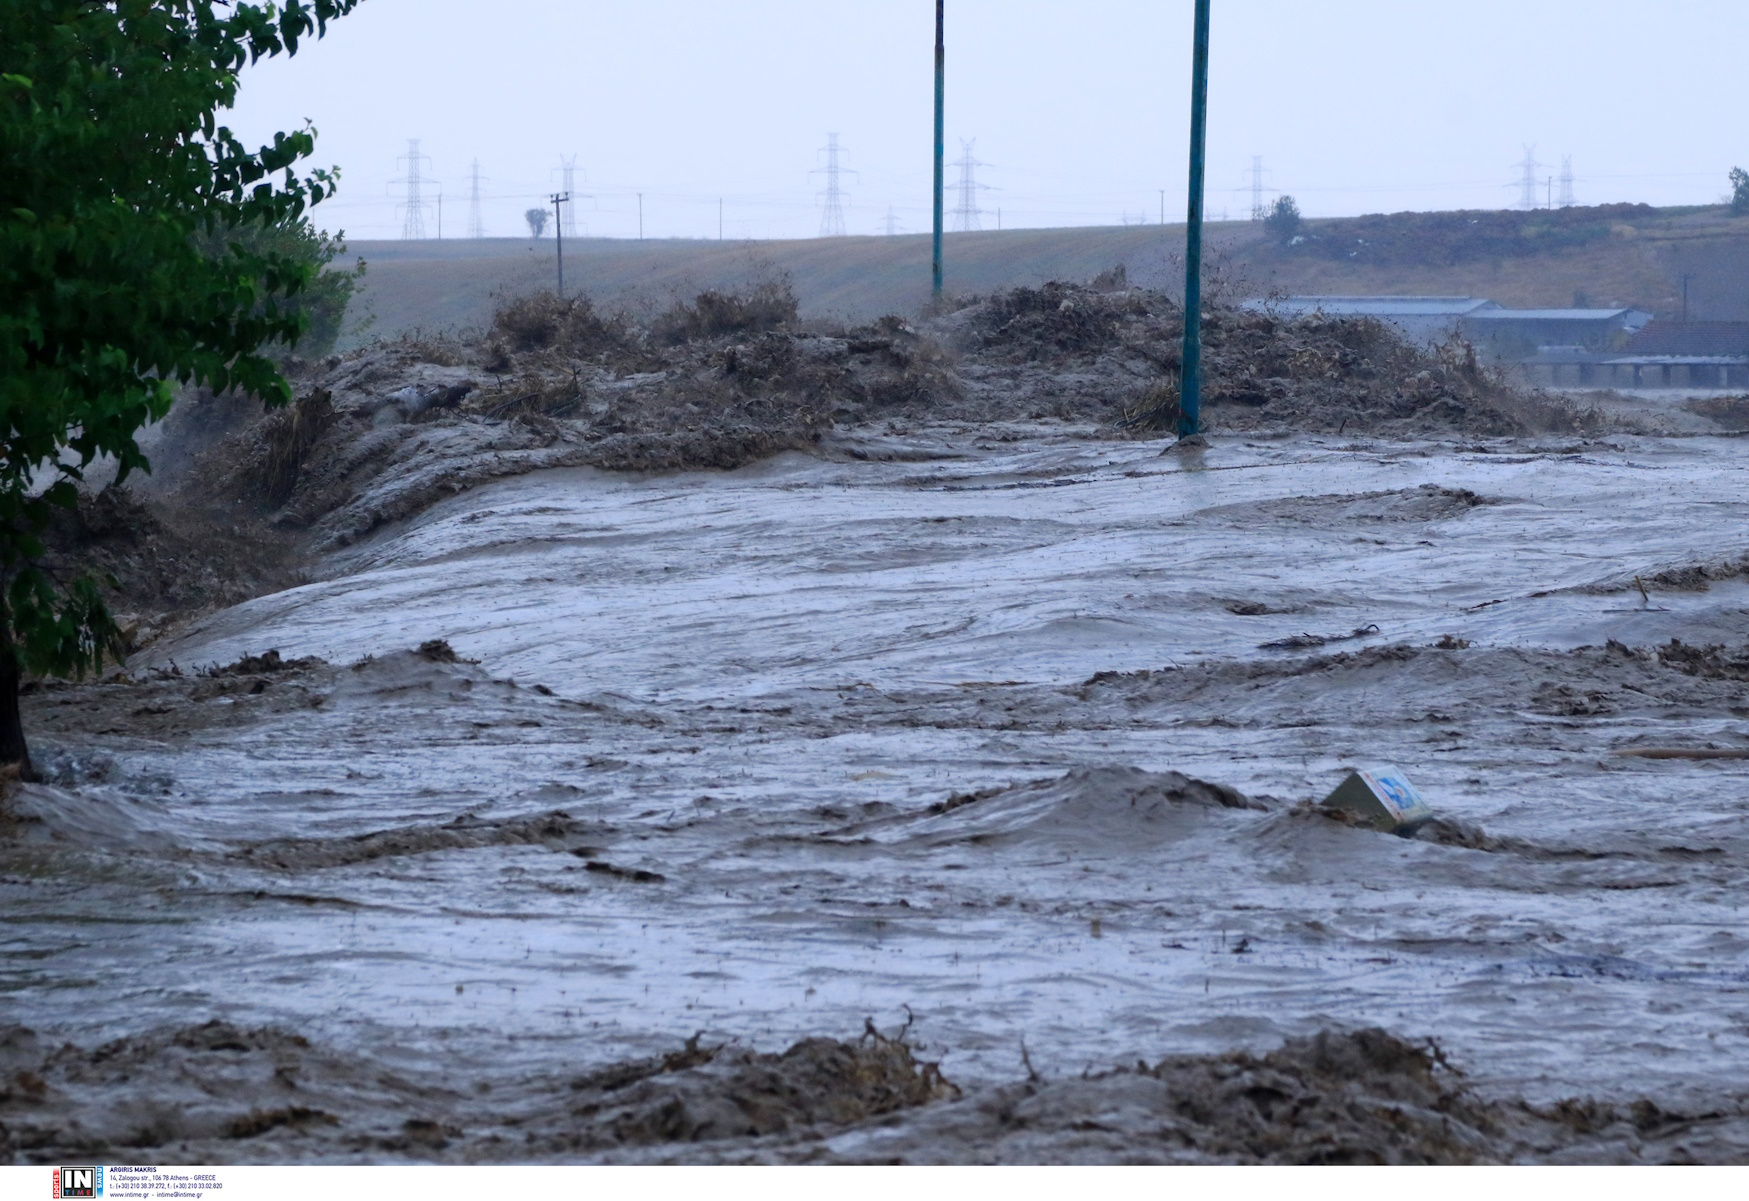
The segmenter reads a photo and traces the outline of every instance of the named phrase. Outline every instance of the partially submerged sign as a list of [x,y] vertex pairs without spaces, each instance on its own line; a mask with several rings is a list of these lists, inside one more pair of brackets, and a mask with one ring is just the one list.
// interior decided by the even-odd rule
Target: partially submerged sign
[[1354,811],[1379,829],[1402,834],[1409,833],[1433,816],[1430,808],[1404,774],[1393,768],[1355,769],[1322,803],[1327,807]]

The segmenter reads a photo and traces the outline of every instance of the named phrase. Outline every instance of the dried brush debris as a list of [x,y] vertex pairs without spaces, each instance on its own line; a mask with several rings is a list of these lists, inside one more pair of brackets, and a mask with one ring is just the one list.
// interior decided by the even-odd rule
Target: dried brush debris
[[263,492],[274,503],[283,503],[295,487],[304,463],[312,450],[337,420],[331,393],[318,387],[283,410],[269,413],[261,425],[262,460],[259,467]]
[[677,302],[651,324],[651,333],[658,342],[674,345],[732,335],[756,335],[792,326],[798,320],[799,304],[788,279],[761,281],[745,292],[703,291],[691,303]]

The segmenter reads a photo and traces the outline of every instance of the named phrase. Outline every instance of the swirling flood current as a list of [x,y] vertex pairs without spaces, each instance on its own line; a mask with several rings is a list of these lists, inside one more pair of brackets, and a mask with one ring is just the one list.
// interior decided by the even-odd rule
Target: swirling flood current
[[[267,652],[326,660],[253,692],[216,690],[102,725],[55,717],[58,692],[27,698],[27,722],[54,783],[19,787],[13,802],[42,828],[0,863],[0,998],[7,1020],[82,1044],[208,1020],[275,1025],[380,1062],[501,1073],[559,1060],[580,1066],[670,1049],[695,1032],[760,1048],[901,1025],[961,1083],[1015,1079],[1022,1058],[1057,1074],[1360,1025],[1434,1040],[1486,1091],[1536,1098],[1727,1095],[1749,1074],[1748,763],[1619,757],[1627,745],[1746,746],[1743,684],[1683,674],[1636,647],[1741,645],[1749,628],[1749,588],[1738,578],[1640,593],[1632,580],[1733,556],[1749,471],[1735,439],[1623,437],[1574,447],[1222,438],[1203,451],[1091,439],[1045,426],[865,441],[857,459],[788,455],[741,471],[629,478],[580,469],[538,472],[464,493],[323,561],[315,582],[214,614],[136,657],[136,678]],[[1295,810],[1365,763],[1397,765],[1470,842],[1396,839]],[[1175,803],[1156,786],[1168,771],[1240,790],[1255,809]],[[410,653],[442,638],[460,659]]]

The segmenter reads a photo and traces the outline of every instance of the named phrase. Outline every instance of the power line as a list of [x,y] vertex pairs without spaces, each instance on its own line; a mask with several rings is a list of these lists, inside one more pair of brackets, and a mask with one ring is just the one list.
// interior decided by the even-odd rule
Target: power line
[[1258,222],[1264,220],[1267,215],[1263,199],[1263,168],[1261,155],[1253,155],[1252,160],[1251,185],[1251,221]]

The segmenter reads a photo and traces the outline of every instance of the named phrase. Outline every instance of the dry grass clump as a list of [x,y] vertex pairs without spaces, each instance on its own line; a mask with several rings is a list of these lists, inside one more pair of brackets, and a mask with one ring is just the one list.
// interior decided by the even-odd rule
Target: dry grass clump
[[593,1073],[573,1084],[579,1098],[570,1106],[578,1127],[557,1140],[584,1150],[765,1137],[840,1127],[958,1096],[960,1090],[942,1077],[937,1064],[919,1061],[903,1038],[887,1039],[870,1030],[861,1041],[843,1041],[819,1037],[804,1039],[780,1054],[762,1054],[740,1049],[699,1047],[694,1038],[683,1052]]
[[[1053,281],[1036,288],[1021,287],[992,295],[983,306],[977,321],[983,348],[1031,360],[1047,360],[1101,351],[1118,343],[1126,321],[1149,317],[1156,311],[1176,307],[1163,298],[1136,291],[1099,289]],[[1109,273],[1100,278],[1108,284],[1121,282]]]
[[622,348],[632,337],[631,322],[624,313],[602,314],[587,297],[561,298],[550,290],[508,300],[495,314],[489,336],[511,351],[525,352],[556,348],[587,355]]
[[677,302],[652,323],[651,334],[660,343],[673,345],[737,334],[759,334],[792,326],[797,322],[799,306],[788,278],[760,282],[745,292],[706,291],[699,293],[692,303]]

